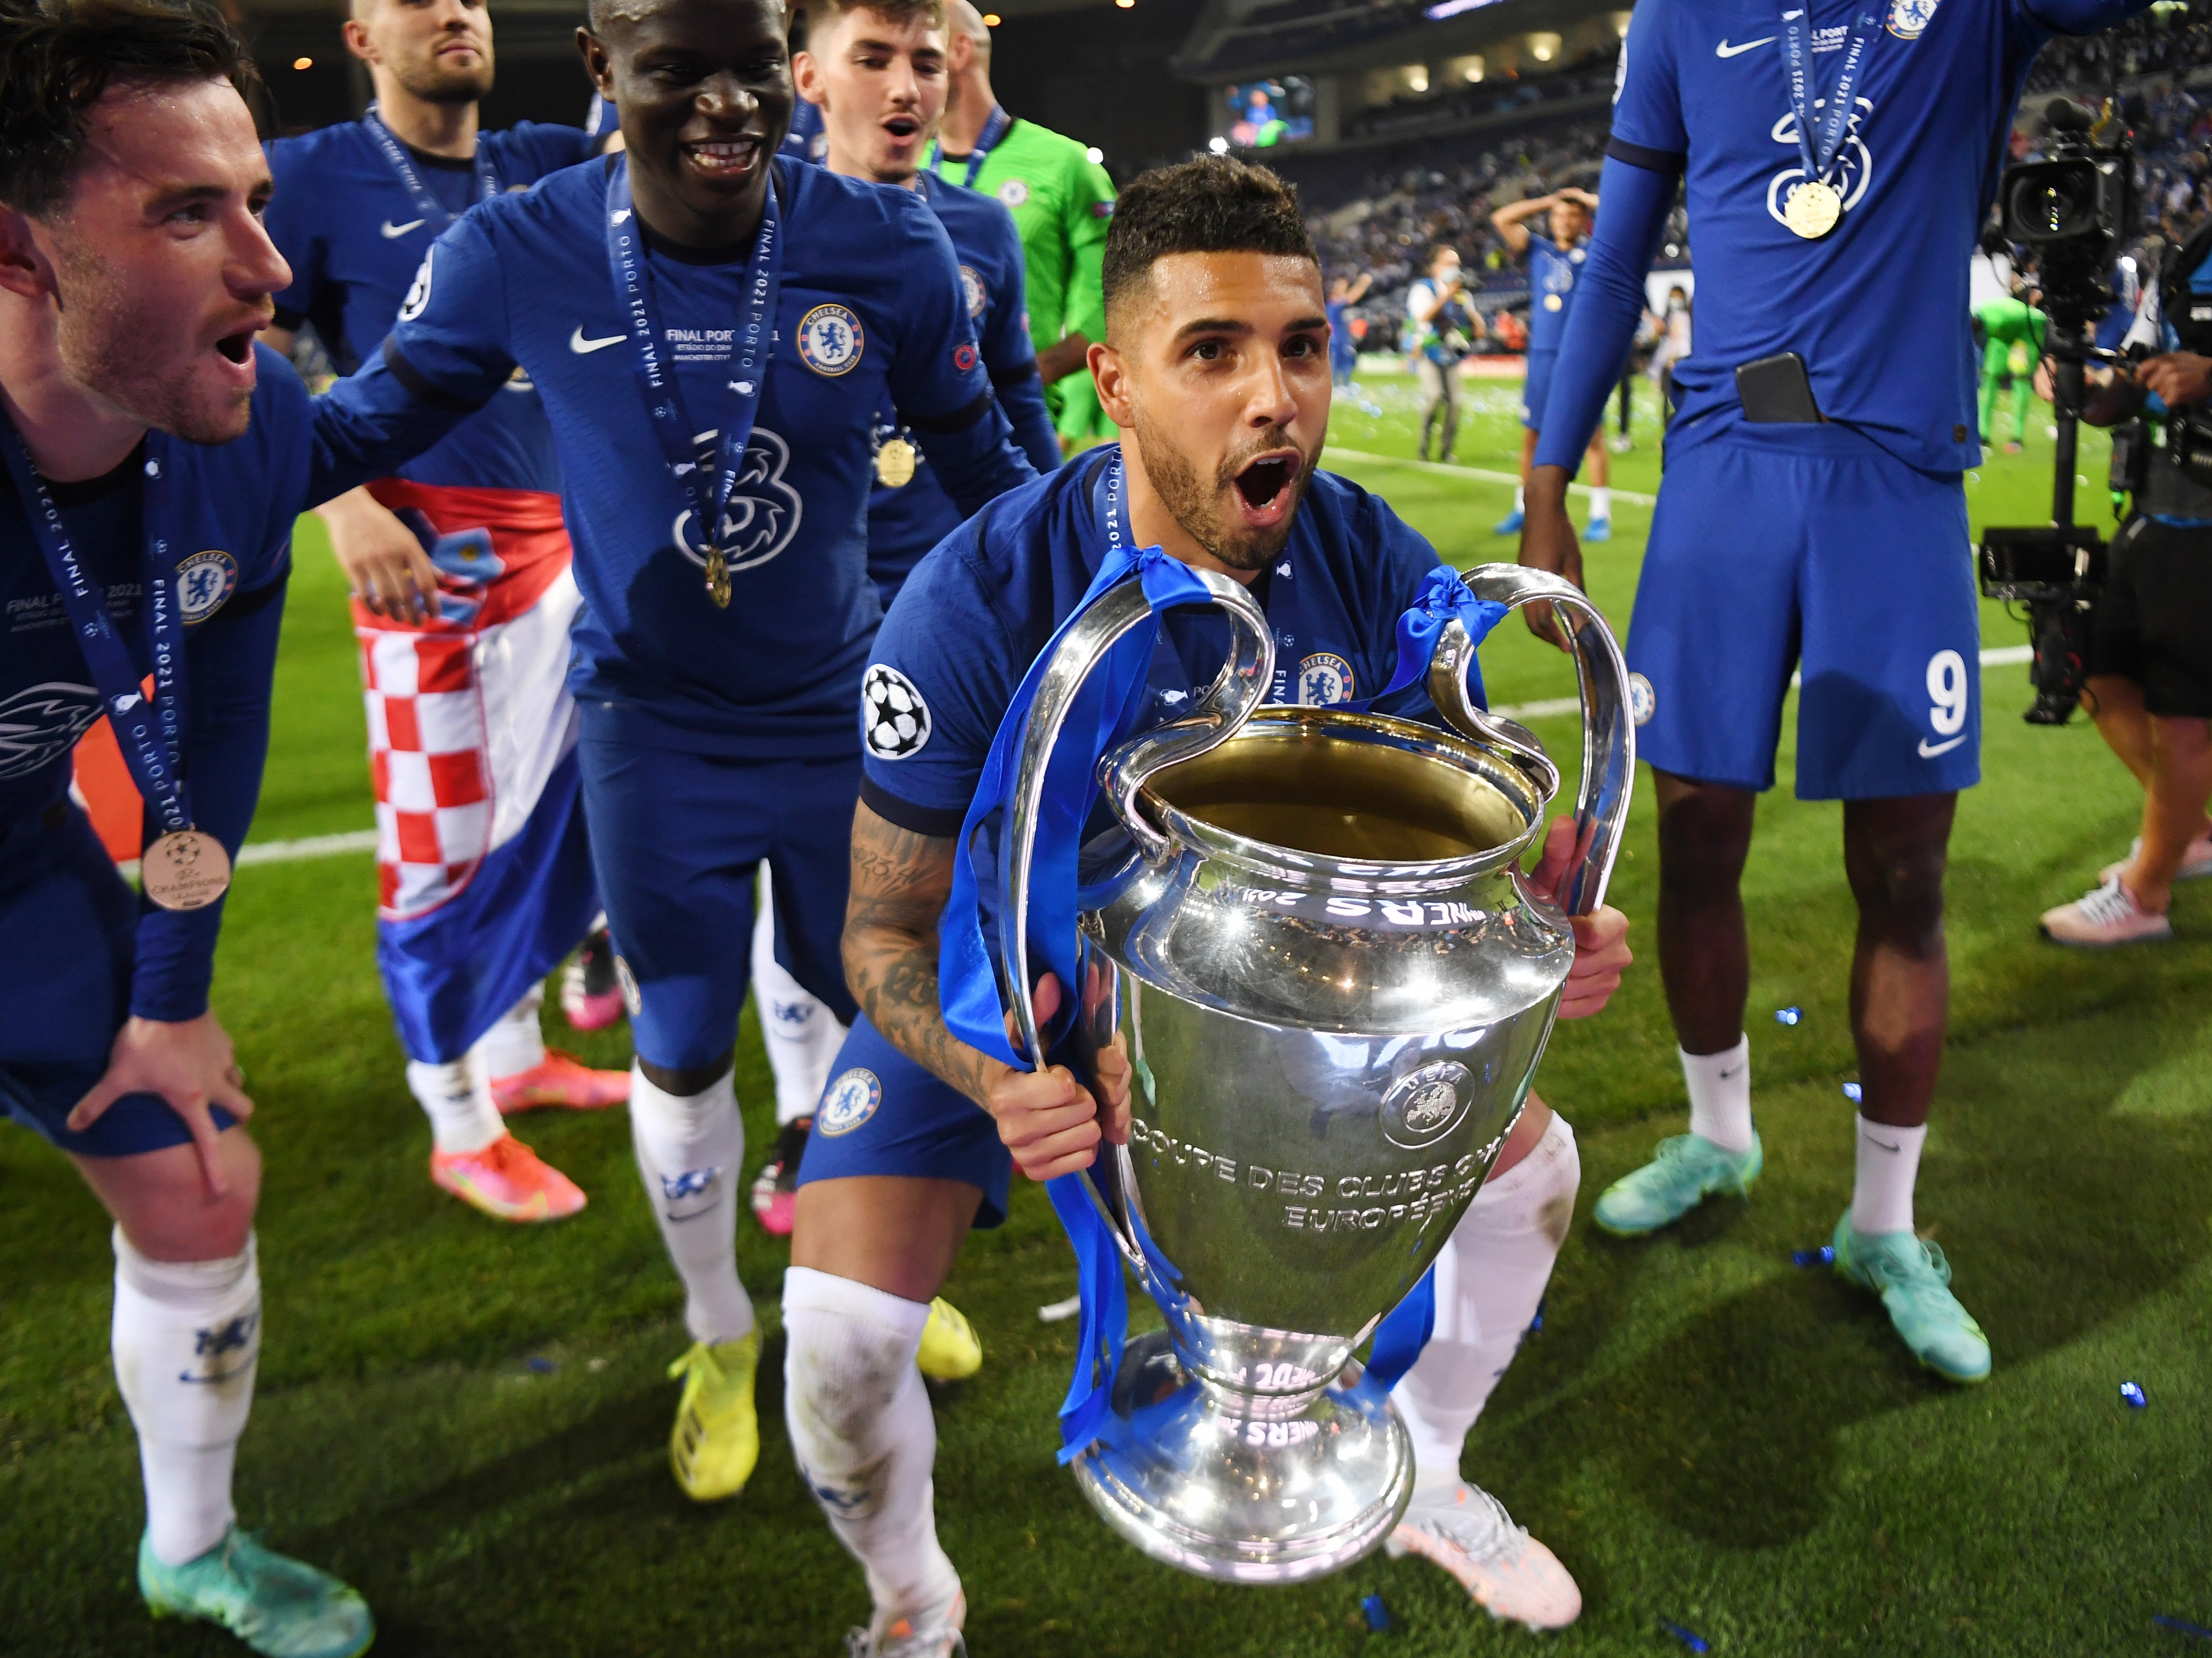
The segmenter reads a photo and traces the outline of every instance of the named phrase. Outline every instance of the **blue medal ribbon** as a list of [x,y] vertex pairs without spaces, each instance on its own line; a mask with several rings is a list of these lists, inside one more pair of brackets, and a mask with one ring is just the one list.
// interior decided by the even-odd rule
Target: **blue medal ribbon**
[[1809,0],[1803,0],[1796,9],[1784,12],[1780,24],[1791,107],[1794,112],[1805,181],[1825,181],[1840,151],[1853,110],[1851,94],[1867,44],[1879,27],[1879,18],[1871,11],[1862,11],[1855,20],[1836,85],[1830,96],[1815,143],[1808,33],[1810,21]]
[[[424,222],[434,225],[434,236],[456,222],[459,216],[431,193],[415,167],[405,147],[382,119],[374,103],[362,116],[362,123],[408,192],[415,211]],[[481,202],[492,199],[500,192],[499,182],[479,141],[473,158]]]
[[167,436],[151,430],[146,435],[142,512],[145,532],[143,614],[154,669],[155,690],[149,703],[106,602],[70,541],[58,510],[14,423],[0,415],[8,439],[0,450],[50,574],[61,594],[68,616],[132,775],[166,834],[192,829],[189,791],[179,768],[186,713],[183,626],[172,583],[173,536],[167,519],[172,507]]
[[[967,160],[965,172],[961,182],[964,187],[972,188],[990,153],[1001,141],[1012,123],[1012,118],[1001,106],[994,106]],[[944,157],[941,140],[933,145],[928,170],[940,176]]]
[[781,240],[775,189],[767,190],[757,245],[746,270],[726,409],[719,424],[719,456],[708,448],[685,409],[665,336],[652,267],[631,199],[626,158],[617,156],[605,189],[606,239],[613,279],[635,346],[632,367],[655,435],[670,470],[690,495],[702,544],[712,556],[755,424],[771,354],[781,280]]

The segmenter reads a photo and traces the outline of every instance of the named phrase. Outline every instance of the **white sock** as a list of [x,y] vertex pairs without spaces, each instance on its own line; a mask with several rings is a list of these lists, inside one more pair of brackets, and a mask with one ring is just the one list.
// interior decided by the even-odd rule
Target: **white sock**
[[1690,1132],[1724,1150],[1739,1154],[1749,1151],[1754,1137],[1751,1103],[1750,1055],[1747,1036],[1741,1036],[1733,1048],[1711,1055],[1693,1055],[1678,1048],[1690,1103]]
[[1609,520],[1612,508],[1612,492],[1609,486],[1592,486],[1589,492],[1590,506],[1590,518],[1592,521]]
[[472,1057],[441,1064],[410,1061],[406,1069],[407,1084],[430,1120],[436,1151],[449,1155],[482,1151],[507,1133],[493,1102],[483,1069]]
[[787,1340],[786,1410],[787,1430],[802,1473],[841,1542],[862,1564],[879,1618],[939,1606],[958,1590],[959,1578],[935,1535],[932,1473],[936,1442],[933,1412],[915,1357],[929,1307],[830,1274],[796,1266],[786,1272],[783,1303]]
[[686,1324],[694,1339],[718,1343],[744,1336],[755,1326],[753,1307],[738,1278],[734,1255],[736,1199],[744,1151],[744,1137],[731,1072],[697,1095],[678,1097],[654,1086],[634,1061],[629,1106],[634,1142],[643,1182],[670,1256],[686,1288]]
[[1517,513],[1525,512],[1525,486],[1516,485],[1513,510]]
[[1877,1235],[1914,1230],[1913,1197],[1918,1166],[1927,1133],[1926,1126],[1902,1128],[1871,1121],[1859,1114],[1856,1121],[1856,1170],[1851,1215],[1852,1229],[1863,1234]]
[[1436,1262],[1436,1321],[1431,1339],[1391,1395],[1413,1442],[1416,1491],[1457,1486],[1464,1442],[1535,1315],[1571,1218],[1580,1172],[1577,1148],[1570,1125],[1556,1114],[1545,1134],[1521,1163],[1480,1189]]
[[117,1227],[112,1236],[117,1268],[111,1345],[118,1388],[138,1436],[152,1551],[164,1564],[179,1565],[219,1545],[235,1519],[231,1488],[236,1448],[250,1413],[259,1347],[260,1291],[253,1237],[235,1257],[191,1263],[156,1262],[139,1254]]
[[471,1055],[482,1062],[483,1074],[490,1079],[516,1076],[543,1063],[547,1056],[538,1016],[544,995],[542,983],[534,983],[520,1000],[472,1046]]
[[763,898],[752,941],[751,978],[759,1020],[776,1088],[776,1117],[779,1127],[813,1114],[830,1078],[830,1070],[848,1032],[820,1000],[805,989],[775,957],[773,916],[767,900],[766,869],[763,865]]

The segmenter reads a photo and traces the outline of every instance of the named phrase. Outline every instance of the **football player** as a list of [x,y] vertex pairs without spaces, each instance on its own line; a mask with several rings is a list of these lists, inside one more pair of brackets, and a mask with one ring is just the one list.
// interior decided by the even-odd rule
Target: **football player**
[[[1530,294],[1527,367],[1521,414],[1524,431],[1514,508],[1492,533],[1516,534],[1523,522],[1526,483],[1538,440],[1559,341],[1573,303],[1576,273],[1586,257],[1586,243],[1599,198],[1580,189],[1571,188],[1509,204],[1492,212],[1491,221],[1510,253],[1527,260]],[[1589,452],[1593,468],[1590,517],[1582,537],[1586,543],[1610,538],[1609,453],[1600,436],[1593,438]],[[1527,222],[1541,215],[1546,218],[1548,235],[1528,229]]]
[[[1378,499],[1318,466],[1332,392],[1322,273],[1292,191],[1264,168],[1207,157],[1144,175],[1122,199],[1103,261],[1108,337],[1089,354],[1102,401],[1126,436],[1002,500],[948,537],[915,568],[878,640],[866,683],[866,771],[855,823],[845,966],[862,1006],[806,1147],[786,1296],[787,1420],[796,1456],[834,1531],[864,1564],[875,1611],[854,1651],[930,1658],[959,1650],[965,1596],[932,1519],[933,1416],[914,1361],[934,1296],[969,1229],[1004,1221],[1012,1166],[1039,1181],[1088,1166],[1102,1139],[1127,1142],[1127,1072],[1100,1065],[1097,1097],[1066,1067],[1019,1072],[956,1039],[941,1013],[938,936],[960,829],[994,738],[1023,677],[1116,544],[1149,547],[1247,584],[1278,635],[1281,701],[1327,686],[1331,701],[1374,697],[1381,712],[1437,720],[1420,683],[1379,698],[1396,665],[1398,623],[1438,566],[1435,551]],[[1395,1392],[1415,1444],[1418,1491],[1393,1543],[1445,1565],[1496,1615],[1547,1628],[1573,1621],[1580,1594],[1560,1563],[1460,1473],[1462,1443],[1535,1310],[1571,1216],[1579,1165],[1569,1127],[1533,1096],[1489,1181],[1466,1214],[1438,1269],[1437,1333]],[[1168,617],[1151,666],[1147,723],[1170,717],[1212,683],[1223,656],[1218,624]],[[1563,1011],[1572,1017],[1601,1007],[1627,960],[1625,917],[1607,909],[1574,923],[1579,947]],[[1554,833],[1535,883],[1548,893],[1567,864],[1569,835]]]
[[[913,190],[929,203],[952,241],[985,367],[1024,452],[1040,473],[1057,466],[1060,454],[1027,329],[1023,248],[1009,210],[993,198],[946,184],[919,167],[921,155],[945,107],[946,29],[939,0],[886,0],[874,6],[811,0],[807,48],[793,55],[794,79],[804,106],[817,110],[828,132],[824,161],[833,172]],[[775,963],[764,932],[756,925],[755,990],[764,1032],[774,1031],[771,1058],[801,1048],[815,1060],[811,1091],[798,1097],[784,1086],[788,1064],[778,1072],[780,1139],[775,1156],[755,1185],[752,1205],[767,1230],[787,1236],[793,1223],[797,1174],[812,1114],[846,1029]],[[870,569],[887,610],[914,564],[962,519],[892,407],[878,410],[868,533]],[[925,1374],[967,1374],[965,1362],[936,1355],[933,1329],[921,1359]]]
[[[290,273],[259,222],[272,186],[240,87],[252,63],[214,7],[141,0],[57,0],[0,14],[0,954],[15,968],[9,1017],[0,1029],[0,1109],[69,1157],[114,1221],[112,1347],[117,1384],[137,1436],[148,1511],[135,1576],[149,1610],[222,1625],[259,1654],[348,1658],[369,1646],[374,1625],[361,1596],[325,1573],[276,1552],[235,1525],[232,1471],[254,1392],[262,1325],[254,1223],[261,1177],[243,1073],[209,997],[224,885],[255,807],[264,764],[290,534],[308,477],[307,394],[280,357],[254,343]],[[105,713],[147,806],[141,893],[131,890],[69,792],[71,746]]]
[[[517,1223],[562,1219],[585,1206],[584,1193],[506,1130],[504,1114],[546,1106],[604,1109],[628,1097],[627,1073],[596,1071],[545,1047],[538,1023],[543,979],[584,937],[599,909],[580,805],[574,704],[564,687],[569,627],[579,607],[551,436],[534,386],[521,377],[432,451],[319,508],[349,584],[362,655],[379,833],[378,963],[407,1061],[407,1083],[431,1121],[433,1181],[489,1215]],[[494,82],[492,23],[482,0],[355,0],[343,34],[377,93],[365,116],[272,144],[269,229],[295,277],[278,298],[271,343],[289,355],[295,330],[310,323],[343,373],[371,358],[393,322],[433,240],[473,205],[584,160],[598,145],[583,130],[526,122],[505,132],[480,133],[477,106]]]
[[1111,434],[1086,367],[1086,351],[1104,329],[1099,265],[1115,200],[1111,179],[1081,143],[1005,111],[991,86],[991,30],[970,0],[948,0],[950,95],[941,135],[927,164],[946,180],[994,197],[1012,210],[1024,246],[1030,333],[1063,448],[1072,450]]
[[581,785],[599,882],[634,1004],[630,1114],[646,1191],[684,1286],[690,1334],[671,1459],[684,1489],[702,1501],[741,1490],[758,1455],[753,1391],[760,1337],[732,1252],[744,1142],[732,1078],[736,1022],[747,987],[756,868],[770,865],[783,963],[842,1020],[854,1011],[837,966],[860,752],[853,706],[881,609],[866,567],[866,523],[877,410],[896,406],[955,501],[969,510],[1031,477],[980,364],[956,258],[923,201],[777,156],[793,100],[781,0],[604,0],[579,38],[591,76],[620,112],[624,152],[478,206],[438,238],[381,352],[318,403],[315,428],[326,487],[391,472],[500,396],[519,366],[536,386],[551,425],[582,597],[569,682],[581,712]]
[[[1593,1218],[1607,1231],[1641,1236],[1670,1225],[1709,1195],[1746,1192],[1764,1166],[1751,1107],[1747,939],[1740,882],[1795,671],[1802,673],[1796,786],[1800,799],[1842,800],[1844,868],[1859,912],[1849,1002],[1861,1078],[1853,1195],[1833,1234],[1835,1270],[1879,1297],[1911,1353],[1948,1381],[1979,1382],[1991,1368],[1988,1339],[1951,1290],[1950,1263],[1914,1229],[1914,1192],[1948,1017],[1943,874],[1957,793],[1978,780],[1978,624],[1962,471],[1979,464],[1967,297],[1975,235],[1995,191],[2012,116],[2031,64],[2052,33],[2097,31],[2143,9],[2141,0],[1902,0],[1758,14],[1649,0],[1631,23],[1600,190],[1607,204],[1579,275],[1528,489],[1522,561],[1580,580],[1580,555],[1564,508],[1566,483],[1598,421],[1644,303],[1644,276],[1682,182],[1698,237],[1697,349],[1671,368],[1678,401],[1626,653],[1639,685],[1640,755],[1655,767],[1660,819],[1660,958],[1689,1096],[1689,1130],[1600,1197]],[[1901,305],[1893,272],[1929,273]]]

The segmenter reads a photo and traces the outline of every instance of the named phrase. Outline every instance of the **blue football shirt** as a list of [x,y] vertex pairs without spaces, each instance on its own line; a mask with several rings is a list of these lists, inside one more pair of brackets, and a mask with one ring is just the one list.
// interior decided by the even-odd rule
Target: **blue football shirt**
[[1558,349],[1571,306],[1577,274],[1586,256],[1586,242],[1565,250],[1547,236],[1532,232],[1527,257],[1530,284],[1528,350],[1531,355]]
[[[264,219],[271,238],[293,270],[293,285],[276,297],[277,325],[289,329],[310,322],[343,374],[371,358],[394,322],[429,247],[450,220],[426,217],[365,125],[355,121],[273,142],[268,151],[276,188]],[[395,469],[397,475],[426,484],[555,492],[559,487],[558,466],[543,409],[528,378],[517,375],[483,412],[430,451]],[[525,122],[508,131],[479,135],[478,147],[501,191],[525,191],[547,174],[584,161],[598,141],[581,129]],[[409,150],[417,177],[450,216],[464,215],[482,196],[477,163]]]
[[[310,447],[308,397],[288,364],[268,347],[256,347],[258,377],[246,434],[215,446],[166,440],[173,554],[159,578],[172,586],[185,635],[187,733],[182,762],[195,821],[235,855],[253,814],[265,754],[270,686],[292,527],[307,499]],[[0,835],[61,806],[70,785],[74,745],[105,707],[9,474],[0,468]],[[147,569],[143,507],[144,452],[97,480],[48,485],[72,546],[100,591],[141,677],[152,671],[144,610]],[[204,1011],[222,902],[192,912],[171,912],[142,905],[132,1010],[144,1017],[182,1020]]]
[[[994,198],[921,173],[916,174],[916,190],[943,224],[957,258],[970,322],[976,332],[983,363],[1022,449],[1040,474],[1057,468],[1060,457],[1028,330],[1024,252],[1010,210]],[[868,516],[869,564],[887,608],[918,560],[960,523],[963,515],[922,458],[910,482],[895,488],[878,483],[871,497]],[[878,440],[914,439],[889,406],[878,410],[875,431]]]
[[2052,29],[2017,0],[1808,0],[1810,91],[1823,111],[1837,80],[1852,24],[1863,8],[1878,19],[1850,93],[1854,106],[1834,176],[1844,203],[1840,222],[1823,239],[1802,240],[1786,228],[1783,204],[1802,171],[1781,38],[1784,5],[1755,0],[1646,0],[1635,9],[1624,48],[1609,155],[1665,172],[1686,166],[1686,200],[1698,270],[1697,350],[1672,371],[1680,404],[1668,442],[1700,441],[1741,419],[1734,368],[1771,355],[1795,351],[1806,361],[1817,405],[1828,418],[1857,427],[1899,459],[1926,470],[1953,472],[1979,463],[1967,288],[1975,239],[2002,166],[2006,137],[2028,68]]
[[[948,837],[958,832],[1000,723],[1030,665],[1082,598],[1107,556],[1100,496],[1116,446],[1106,446],[994,502],[922,560],[890,609],[872,656],[871,683],[890,675],[924,711],[914,738],[884,729],[866,739],[862,798],[885,819],[919,834]],[[1439,562],[1434,550],[1379,499],[1336,474],[1316,471],[1284,551],[1252,586],[1276,635],[1279,674],[1272,701],[1324,705],[1376,695],[1397,665],[1396,625]],[[1152,694],[1140,729],[1182,716],[1211,685],[1228,653],[1230,626],[1217,610],[1193,607],[1167,613],[1149,675]],[[1435,721],[1424,685],[1419,681],[1376,705],[1377,711]]]
[[[619,156],[556,173],[532,191],[486,203],[443,234],[427,258],[411,300],[378,357],[320,400],[316,411],[319,495],[386,472],[498,395],[518,365],[538,387],[554,433],[584,610],[574,629],[574,695],[615,706],[639,743],[750,758],[850,756],[856,739],[852,708],[881,606],[867,573],[866,513],[873,472],[872,424],[878,408],[899,410],[956,499],[971,509],[1033,475],[1013,448],[974,343],[957,259],[935,216],[918,197],[777,159],[771,162],[784,232],[775,345],[740,479],[719,533],[735,594],[724,610],[705,593],[706,538],[655,438],[636,374],[635,349],[605,249],[606,184]],[[676,375],[691,418],[708,428],[730,401],[725,387],[752,247],[685,250],[647,235]]]

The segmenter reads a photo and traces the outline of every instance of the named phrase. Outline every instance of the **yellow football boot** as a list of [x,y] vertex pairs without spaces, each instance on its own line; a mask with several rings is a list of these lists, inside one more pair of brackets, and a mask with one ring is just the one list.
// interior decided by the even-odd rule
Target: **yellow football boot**
[[679,1485],[695,1501],[711,1503],[741,1492],[754,1469],[759,1454],[759,1432],[755,1405],[755,1384],[761,1343],[757,1328],[742,1337],[719,1344],[696,1343],[669,1368],[668,1376],[684,1380],[670,1445],[672,1469]]
[[926,1377],[942,1382],[963,1380],[977,1374],[983,1359],[980,1341],[968,1319],[945,1298],[933,1298],[917,1352],[917,1366]]

